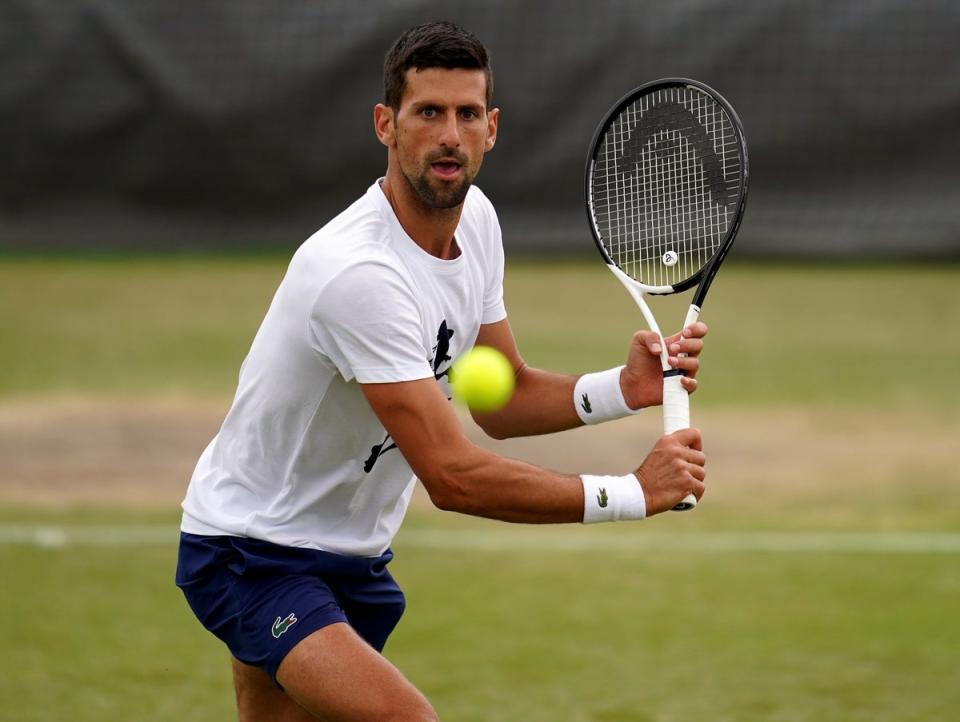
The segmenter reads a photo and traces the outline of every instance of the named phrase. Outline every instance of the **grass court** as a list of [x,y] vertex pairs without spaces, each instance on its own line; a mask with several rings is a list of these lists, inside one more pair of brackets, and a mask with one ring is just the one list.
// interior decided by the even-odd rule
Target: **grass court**
[[[712,328],[691,416],[704,432],[710,487],[701,509],[630,524],[528,528],[445,514],[417,500],[396,542],[393,570],[408,596],[408,610],[386,653],[431,699],[443,720],[825,722],[947,721],[960,718],[960,506],[956,499],[960,337],[952,328],[960,308],[960,267],[730,264],[719,276],[702,315]],[[240,363],[286,264],[280,257],[250,258],[4,258],[0,260],[0,565],[1,575],[0,720],[231,720],[234,714],[227,652],[193,618],[172,582],[179,498],[211,424],[226,410]],[[537,266],[521,260],[507,267],[507,306],[521,350],[529,363],[575,373],[619,364],[640,312],[598,260]],[[486,442],[506,453],[567,471],[625,472],[641,459],[657,435],[658,411],[549,439]],[[95,479],[97,468],[129,469],[134,492],[120,499]],[[683,318],[682,305],[654,300],[654,312],[666,328]],[[173,434],[200,408],[197,433]]]

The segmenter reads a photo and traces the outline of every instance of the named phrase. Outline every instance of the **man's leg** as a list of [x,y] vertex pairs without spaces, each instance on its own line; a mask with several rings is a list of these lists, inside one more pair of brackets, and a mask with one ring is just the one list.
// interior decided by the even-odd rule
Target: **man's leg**
[[[277,671],[277,679],[291,699],[320,718],[332,722],[432,722],[438,719],[430,703],[392,664],[360,638],[350,626],[344,623],[335,623],[314,632],[299,642],[284,658]],[[247,722],[241,715],[241,722]]]
[[268,674],[256,667],[244,664],[233,658],[233,676],[235,688],[239,722],[315,722],[318,718],[303,709],[279,688],[275,684]]

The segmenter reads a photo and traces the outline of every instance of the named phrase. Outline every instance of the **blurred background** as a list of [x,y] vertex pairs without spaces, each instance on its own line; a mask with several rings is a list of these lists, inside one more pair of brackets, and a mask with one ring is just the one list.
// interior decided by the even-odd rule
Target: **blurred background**
[[[501,135],[478,180],[500,213],[508,259],[505,288],[511,323],[527,362],[573,374],[618,365],[640,314],[596,254],[583,209],[583,163],[594,128],[611,104],[635,86],[660,77],[692,77],[727,96],[743,120],[751,158],[751,192],[741,233],[703,311],[711,331],[692,412],[709,454],[709,493],[695,513],[662,515],[638,524],[528,528],[439,513],[419,494],[396,541],[392,568],[407,593],[408,610],[386,653],[433,700],[443,720],[877,722],[960,720],[960,512],[957,456],[960,340],[960,4],[943,0],[733,0],[505,2],[121,2],[117,0],[0,0],[0,618],[0,721],[234,719],[227,652],[195,622],[173,581],[180,502],[194,464],[228,409],[239,367],[295,247],[361,194],[385,168],[385,152],[372,133],[372,106],[382,98],[382,57],[397,35],[416,23],[449,18],[474,31],[491,51]],[[661,431],[660,413],[654,412],[553,437],[491,442],[461,413],[469,438],[502,453],[567,472],[624,473],[637,465]],[[682,319],[686,299],[664,299],[654,310],[666,329]]]
[[501,214],[509,250],[560,253],[587,252],[581,180],[586,149],[594,128],[613,101],[643,82],[662,77],[692,77],[713,86],[731,101],[746,125],[753,177],[749,216],[737,248],[738,255],[806,257],[928,257],[960,254],[960,142],[960,55],[956,50],[960,8],[949,0],[831,2],[824,0],[630,2],[622,0],[531,2],[279,2],[127,3],[96,0],[52,5],[39,0],[3,0],[0,14],[0,247],[20,249],[87,248],[291,248],[358,196],[385,167],[383,150],[372,135],[372,106],[382,98],[382,60],[386,47],[411,24],[446,17],[471,29],[490,47],[496,77],[494,102],[503,110],[500,139],[480,180]]

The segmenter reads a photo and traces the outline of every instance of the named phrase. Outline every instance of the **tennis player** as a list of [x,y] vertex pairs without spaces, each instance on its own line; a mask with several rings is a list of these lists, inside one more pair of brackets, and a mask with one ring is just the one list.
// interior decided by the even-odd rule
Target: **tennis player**
[[[387,171],[356,202],[311,237],[296,252],[242,366],[236,396],[220,430],[199,459],[184,501],[177,581],[200,622],[230,648],[241,722],[309,720],[436,720],[431,703],[380,653],[404,610],[404,596],[387,569],[393,540],[419,477],[437,508],[514,522],[563,523],[640,519],[669,509],[689,493],[703,495],[704,463],[699,432],[691,428],[660,439],[635,471],[619,476],[560,474],[483,450],[468,441],[449,401],[447,374],[453,361],[477,342],[496,347],[506,355],[516,372],[516,393],[505,409],[475,419],[494,438],[548,433],[625,416],[662,401],[658,336],[640,330],[630,341],[625,365],[575,378],[527,367],[516,348],[503,301],[503,248],[494,207],[473,182],[497,136],[499,111],[491,106],[492,76],[486,49],[473,35],[448,22],[411,28],[385,56],[385,100],[373,110],[375,134],[387,150]],[[699,322],[667,340],[672,365],[685,371],[684,387],[693,392],[706,328]]]

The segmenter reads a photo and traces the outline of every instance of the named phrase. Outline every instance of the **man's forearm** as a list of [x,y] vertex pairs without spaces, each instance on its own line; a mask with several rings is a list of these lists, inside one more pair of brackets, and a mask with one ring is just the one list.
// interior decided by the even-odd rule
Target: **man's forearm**
[[553,433],[581,426],[582,422],[573,405],[573,395],[578,376],[560,374],[523,366],[517,375],[515,391],[509,403],[500,411],[490,414],[473,414],[475,421],[493,438],[502,439]]
[[509,522],[536,524],[582,522],[584,513],[583,486],[579,476],[556,473],[524,462],[500,456],[472,445],[466,445],[434,455],[413,467],[434,504],[440,509]]

